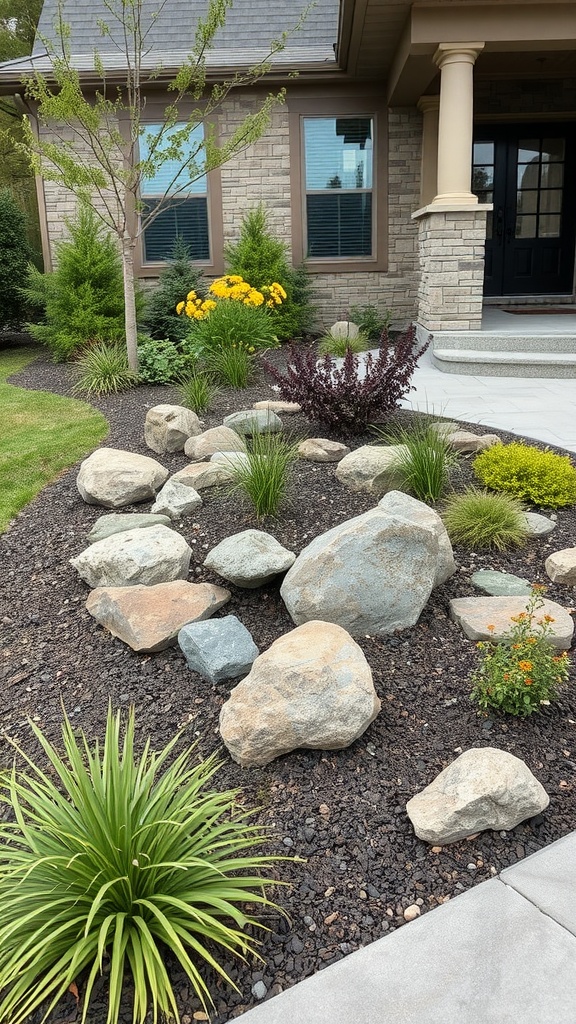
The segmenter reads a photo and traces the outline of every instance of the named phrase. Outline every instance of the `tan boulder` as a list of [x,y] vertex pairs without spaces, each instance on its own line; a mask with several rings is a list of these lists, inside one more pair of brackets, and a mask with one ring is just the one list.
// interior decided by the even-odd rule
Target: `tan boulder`
[[182,451],[188,438],[202,431],[202,423],[194,412],[186,407],[166,404],[161,404],[148,410],[145,421],[144,434],[146,444],[154,451],[161,454]]
[[209,462],[207,463],[194,463],[175,473],[171,478],[174,482],[178,482],[192,488],[198,492],[211,487],[229,484],[232,477],[231,471],[222,464]]
[[402,445],[385,446],[381,445],[365,445],[349,453],[339,462],[335,472],[336,477],[341,483],[352,491],[359,492],[365,491],[380,497],[390,490],[401,489],[402,479],[398,469],[398,458],[406,448]]
[[502,442],[499,436],[492,434],[477,435],[472,432],[463,430],[458,430],[444,435],[447,441],[454,450],[461,453],[471,453],[482,451]]
[[104,447],[96,450],[82,462],[77,476],[76,485],[81,496],[86,503],[113,509],[152,499],[168,477],[170,472],[153,458],[123,450]]
[[338,462],[350,453],[350,449],[342,443],[323,438],[308,438],[301,442],[298,447],[298,455],[302,458],[310,461],[322,463],[329,462]]
[[244,440],[236,431],[224,426],[219,426],[203,432],[194,437],[189,438],[184,446],[184,452],[193,462],[197,462],[209,459],[214,453],[231,451],[246,452],[246,446]]
[[291,415],[301,412],[301,406],[297,403],[279,400],[265,400],[261,401],[253,402],[253,408],[257,410],[268,410],[278,414]]
[[[449,606],[450,617],[459,624],[466,636],[473,641],[503,640],[513,625],[512,618],[526,611],[526,596],[492,596],[486,597],[476,596],[451,600]],[[535,617],[536,621],[546,615],[550,616],[550,628],[549,641],[557,649],[564,650],[570,647],[574,630],[574,623],[569,613],[562,606],[545,598]],[[494,626],[490,631],[488,625]]]
[[545,569],[550,579],[554,582],[573,586],[576,585],[576,547],[572,547],[556,551],[549,556],[545,562]]

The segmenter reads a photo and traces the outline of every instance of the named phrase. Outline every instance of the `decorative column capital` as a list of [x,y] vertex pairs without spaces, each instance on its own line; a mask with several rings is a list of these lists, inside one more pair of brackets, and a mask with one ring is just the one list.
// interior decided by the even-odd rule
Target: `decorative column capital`
[[417,106],[418,110],[425,114],[429,112],[435,112],[439,111],[440,99],[439,94],[434,95],[422,95],[417,102]]
[[435,64],[441,69],[448,64],[463,63],[474,65],[478,56],[484,48],[485,42],[468,42],[466,43],[440,43],[433,58]]

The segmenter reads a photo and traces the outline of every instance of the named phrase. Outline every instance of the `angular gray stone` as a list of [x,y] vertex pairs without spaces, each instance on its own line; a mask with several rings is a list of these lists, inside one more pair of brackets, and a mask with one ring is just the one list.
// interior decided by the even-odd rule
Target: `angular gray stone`
[[361,515],[345,522],[314,539],[300,554],[284,579],[280,593],[294,622],[298,624],[311,620],[321,620],[338,624],[354,635],[385,634],[414,625],[429,597],[435,580],[438,564],[438,535],[432,527],[413,523],[376,507]]
[[478,570],[472,574],[471,581],[474,586],[491,596],[518,596],[529,597],[532,591],[531,583],[527,580],[506,572],[502,572],[494,570]]
[[289,415],[297,414],[301,412],[301,406],[297,403],[280,400],[261,400],[253,403],[253,408],[257,410],[269,410],[278,414]]
[[294,563],[296,555],[285,548],[270,534],[256,529],[248,529],[227,538],[210,551],[205,560],[204,565],[235,585],[249,589],[253,589],[263,585],[288,569]]
[[323,438],[307,438],[300,443],[298,447],[298,454],[300,457],[310,461],[322,463],[331,462],[329,463],[338,462],[351,451],[347,446],[342,443]]
[[194,437],[189,438],[184,446],[184,451],[187,457],[194,461],[201,461],[209,459],[212,455],[218,452],[238,451],[242,452],[246,450],[246,444],[237,432],[226,426],[219,426],[205,431]]
[[172,477],[166,483],[158,494],[151,512],[163,513],[172,520],[182,518],[201,506],[203,502],[199,494],[192,488],[176,480]]
[[384,446],[380,445],[365,445],[349,453],[338,463],[335,473],[337,479],[350,490],[357,492],[365,491],[380,497],[388,491],[399,489],[402,481],[398,468],[398,457],[405,450],[405,446],[401,445]]
[[156,525],[170,525],[170,518],[166,515],[146,513],[111,513],[100,516],[93,525],[87,538],[90,544],[119,532],[140,528],[146,528]]
[[421,525],[432,529],[438,539],[438,560],[434,586],[438,586],[444,582],[456,572],[456,565],[450,540],[446,529],[440,516],[429,506],[415,498],[400,491],[390,491],[379,501],[379,507],[385,511],[413,523]]
[[150,585],[187,578],[192,551],[185,540],[178,533],[164,525],[157,525],[144,530],[138,529],[121,532],[96,542],[70,561],[81,577],[90,587],[126,587],[140,584]]
[[109,448],[99,448],[81,463],[76,482],[77,488],[85,503],[111,508],[118,508],[153,498],[169,476],[169,472],[154,459],[127,451]]
[[545,568],[548,576],[553,582],[572,586],[576,585],[576,547],[571,547],[554,552],[545,560]]
[[145,421],[144,432],[145,441],[149,448],[160,454],[182,451],[188,438],[202,432],[202,424],[197,415],[193,411],[182,406],[165,404],[161,404],[148,410]]
[[251,409],[236,412],[225,417],[223,422],[225,426],[230,428],[240,435],[249,435],[278,432],[282,430],[282,422],[278,416],[271,410],[261,410]]
[[222,738],[234,760],[244,766],[263,765],[281,755],[298,748],[336,750],[347,747],[364,732],[380,711],[380,702],[373,685],[372,674],[361,649],[343,628],[324,622],[308,622],[277,639],[268,650],[256,659],[249,674],[231,693],[220,714],[220,730]]
[[197,492],[216,486],[229,484],[233,474],[225,465],[209,462],[192,464],[172,475],[171,480],[192,488]]
[[438,775],[429,786],[408,801],[406,809],[417,836],[435,846],[459,841],[469,835],[489,829],[508,831],[525,820],[541,812],[548,806],[549,797],[541,784],[522,760],[507,752],[496,748],[486,747],[467,750]]
[[527,526],[528,536],[537,537],[548,536],[556,527],[556,523],[547,517],[533,512],[525,512],[522,514]]
[[91,592],[86,603],[86,608],[98,623],[137,652],[155,652],[176,645],[178,632],[187,623],[207,619],[230,600],[230,591],[207,583],[196,584],[181,580],[150,586],[116,587],[98,587]]
[[201,622],[190,623],[182,628],[178,635],[178,643],[186,659],[189,668],[211,682],[215,683],[247,674],[259,652],[248,630],[233,614],[222,618]]
[[477,435],[472,432],[463,430],[457,430],[445,435],[448,442],[455,451],[462,453],[471,453],[481,451],[501,443],[501,439],[499,436],[492,434]]
[[[459,624],[466,636],[470,639],[476,641],[494,640],[495,641],[508,639],[505,635],[513,625],[511,618],[526,611],[526,597],[515,597],[498,596],[494,597],[475,597],[452,599],[449,605],[450,617]],[[555,602],[545,599],[543,605],[538,610],[535,616],[536,621],[545,615],[552,617],[549,639],[551,644],[559,650],[565,650],[570,647],[574,630],[574,623],[568,612]],[[494,625],[494,630],[488,630],[487,625]]]

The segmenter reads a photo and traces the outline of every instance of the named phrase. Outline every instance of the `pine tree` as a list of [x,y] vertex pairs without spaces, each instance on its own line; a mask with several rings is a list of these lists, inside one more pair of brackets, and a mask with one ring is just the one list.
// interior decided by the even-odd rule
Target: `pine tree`
[[31,252],[27,239],[27,229],[26,218],[16,203],[9,189],[0,190],[0,329],[13,329],[21,326],[25,315],[25,300],[20,287],[26,280]]
[[187,318],[178,316],[176,312],[176,304],[184,299],[192,289],[203,298],[203,291],[201,283],[202,271],[191,262],[189,248],[179,236],[174,244],[170,263],[160,276],[158,284],[146,297],[146,307],[142,324],[153,338],[169,340],[175,344],[180,343],[189,331],[189,322]]

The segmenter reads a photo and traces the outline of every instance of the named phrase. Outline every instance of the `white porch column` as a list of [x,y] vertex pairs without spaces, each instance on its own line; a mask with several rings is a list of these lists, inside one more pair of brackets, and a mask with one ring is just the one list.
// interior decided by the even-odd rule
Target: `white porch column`
[[422,95],[418,101],[417,106],[423,115],[422,134],[421,179],[420,204],[424,207],[432,202],[437,193],[438,142],[439,107],[440,99],[439,95]]
[[477,198],[471,191],[471,167],[473,128],[473,68],[478,55],[484,47],[484,43],[441,43],[433,57],[441,72],[438,141],[438,159],[437,192],[432,203],[444,205],[477,205]]

